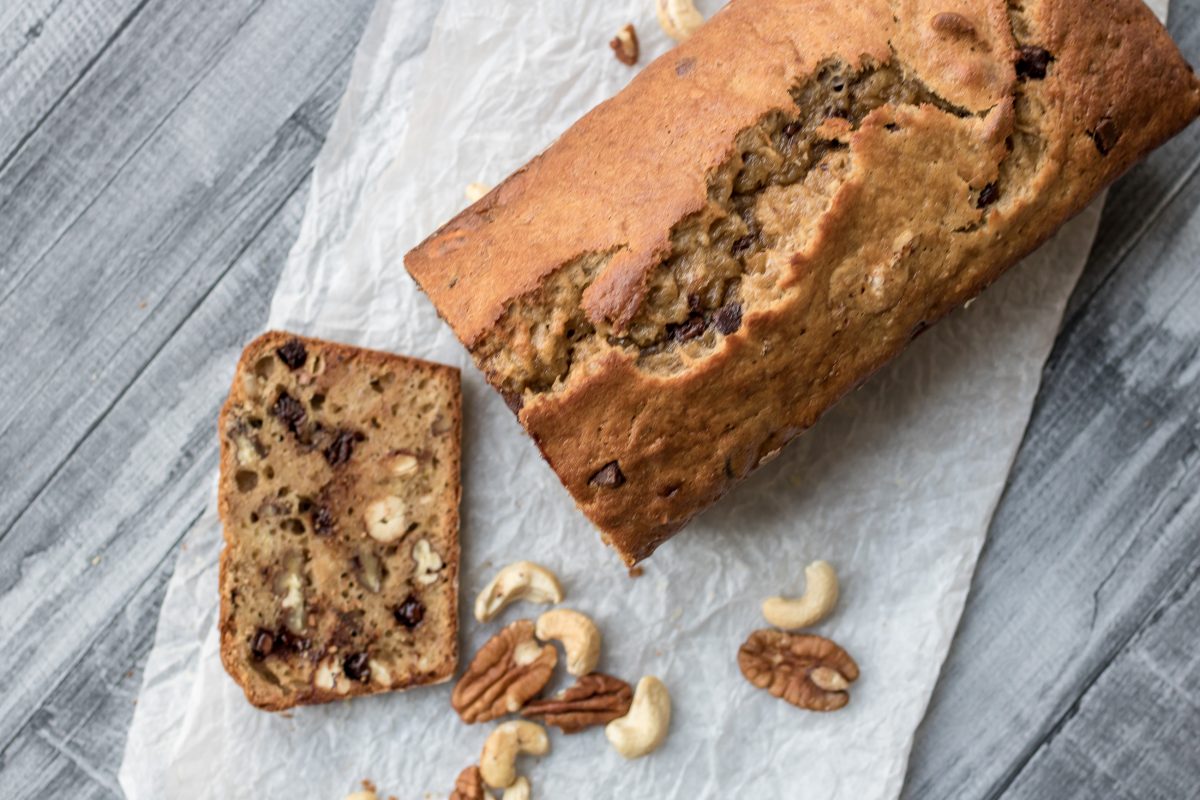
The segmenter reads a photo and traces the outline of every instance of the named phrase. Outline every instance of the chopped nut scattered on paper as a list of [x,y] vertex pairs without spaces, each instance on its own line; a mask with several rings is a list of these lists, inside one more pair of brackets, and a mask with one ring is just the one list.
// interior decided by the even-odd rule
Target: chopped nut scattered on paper
[[628,66],[632,66],[637,63],[640,50],[635,28],[632,24],[626,24],[609,43],[618,61]]

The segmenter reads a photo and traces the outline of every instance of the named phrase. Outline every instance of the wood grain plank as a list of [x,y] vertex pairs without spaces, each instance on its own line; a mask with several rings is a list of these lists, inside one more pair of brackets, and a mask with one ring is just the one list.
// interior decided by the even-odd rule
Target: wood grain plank
[[20,3],[10,0],[11,4],[0,10],[0,110],[0,172],[14,154],[122,33],[147,0],[30,0]]
[[[0,755],[0,789],[5,800],[34,800],[48,797],[79,798],[120,798],[119,788],[107,786],[100,782],[66,752],[42,736],[31,736],[14,743]],[[55,786],[55,794],[42,794],[48,786]]]
[[[264,0],[237,0],[216,4],[181,4],[157,0],[144,7],[71,92],[14,155],[0,174],[0,275],[1,299],[12,295],[83,212],[92,206],[121,170],[224,57],[246,22],[255,16]],[[196,137],[191,144],[204,145],[204,137]],[[227,88],[237,91],[240,79]],[[209,111],[216,112],[219,104],[213,102]]]
[[[185,447],[152,437],[133,446],[143,453],[132,458],[118,451],[103,465],[90,464],[92,452],[112,453],[111,443],[92,448],[86,441],[72,459],[85,464],[85,483],[104,484],[103,488],[82,487],[70,464],[41,499],[49,504],[58,491],[92,493],[98,506],[88,516],[120,529],[108,534],[121,536],[137,557],[99,575],[114,556],[112,547],[105,547],[102,560],[86,572],[87,580],[74,590],[108,598],[130,588],[140,570],[147,566],[146,530],[160,535],[151,545],[163,543],[169,531],[181,532],[176,507],[205,507],[217,450],[210,424],[228,386],[228,373],[198,389],[196,384],[188,384],[186,401],[194,406],[208,397],[210,409],[180,411],[175,404],[185,402],[178,391],[163,397],[162,375],[177,382],[212,365],[214,348],[219,348],[230,373],[236,349],[261,325],[281,265],[298,229],[302,199],[308,194],[307,181],[293,193],[284,210],[189,318],[90,436],[112,441],[110,426],[174,430],[184,422],[201,426],[197,435],[187,434]],[[85,650],[73,666],[61,667],[65,673],[54,673],[54,655],[72,658],[70,644],[53,655],[42,684],[48,691],[38,711],[19,731],[10,747],[14,752],[28,749],[28,739],[60,742],[74,757],[104,778],[85,787],[75,786],[80,771],[66,767],[21,776],[28,796],[113,796],[105,787],[115,780],[130,712],[124,708],[126,690],[137,691],[142,660],[149,647],[166,576],[162,561],[151,578],[129,602],[112,606],[122,609],[100,634],[91,634],[95,643],[86,650],[88,621],[70,627],[67,634],[77,638],[76,652]],[[350,59],[338,66],[338,74],[329,75],[289,119],[288,125],[323,133],[340,96]],[[149,478],[122,481],[120,486],[111,486],[111,476],[128,460],[140,461]],[[172,497],[161,488],[164,480],[192,485],[195,491]],[[427,42],[428,30],[417,34],[412,53],[397,54],[400,59],[418,54]],[[115,688],[110,675],[126,675],[118,667],[125,664],[136,668],[129,680],[119,679]],[[63,554],[33,554],[53,567]],[[66,521],[56,517],[51,524],[68,526],[83,516],[79,511]],[[0,783],[6,778],[6,755],[0,749]],[[123,525],[117,521],[131,506],[140,509]],[[67,563],[71,573],[63,579],[68,585],[75,581],[76,562]],[[173,551],[168,548],[167,565],[173,564]],[[35,691],[29,700],[38,706]]]
[[1058,800],[1082,800],[1099,797],[1127,797],[1142,800],[1172,800],[1197,796],[1200,775],[1200,650],[1195,645],[1200,623],[1200,559],[1195,560],[1186,575],[1153,614],[1136,638],[1107,666],[1002,797],[1007,798],[1054,798]]
[[[315,151],[316,140],[291,117],[332,74],[344,74],[371,0],[331,5],[315,0],[269,2],[227,35],[228,43],[193,86],[191,73],[157,72],[157,62],[147,61],[129,81],[147,83],[146,101],[166,115],[66,230],[39,263],[0,305],[0,316],[10,330],[0,364],[11,379],[0,387],[0,481],[7,489],[0,501],[0,535],[9,528],[78,442],[213,283],[217,274],[196,268],[197,263],[227,263],[258,229],[264,214],[299,181]],[[138,26],[158,20],[165,30],[142,32],[167,39],[182,48],[202,39],[211,21],[154,12],[149,7],[135,20]],[[61,204],[43,191],[20,202],[20,214],[1,223],[21,252],[27,235],[13,230],[35,224],[28,215],[74,204],[74,185]],[[132,101],[122,80],[102,80],[102,65],[96,66],[96,98],[80,97],[84,109]],[[25,150],[33,152],[58,133],[59,122],[48,122]],[[88,192],[98,178],[85,168],[83,181]],[[192,24],[201,29],[194,36],[173,24]],[[147,111],[135,114],[139,126],[156,115]],[[274,139],[283,125],[290,125],[288,139]],[[38,360],[18,357],[30,351],[43,354]],[[173,91],[157,87],[156,82],[175,86]]]
[[1100,284],[1075,325],[1063,333],[1050,360],[1028,434],[993,525],[958,637],[918,739],[905,794],[907,798],[992,798],[1004,789],[1081,695],[1199,555],[1200,500],[1200,410],[1194,401],[1200,390],[1200,275],[1194,258],[1200,247],[1200,176],[1194,176],[1150,226],[1116,272]]
[[[4,752],[0,752],[0,774],[25,789],[18,797],[75,797],[75,787],[69,792],[61,792],[63,780],[78,780],[81,772],[97,789],[99,796],[119,797],[117,773],[141,683],[145,659],[152,646],[161,602],[173,569],[177,548],[173,547],[102,631],[40,709],[32,716]],[[80,771],[50,769],[15,758],[10,766],[6,754],[26,751],[28,739],[37,739],[61,751],[57,758],[69,761]],[[254,313],[247,314],[236,308],[219,309],[239,317],[241,324],[254,328],[260,321]],[[181,340],[175,346],[202,352],[203,342]],[[254,312],[265,313],[267,298],[265,294],[252,304]],[[290,214],[279,221],[286,228],[293,218]],[[196,333],[190,325],[186,335]]]
[[[240,348],[265,317],[275,281],[299,227],[308,181],[295,188],[262,232],[122,397],[121,402],[96,426],[30,513],[23,517],[0,551],[8,591],[0,597],[6,647],[0,655],[0,673],[9,677],[0,699],[0,744],[11,741],[35,712],[50,716],[54,735],[80,742],[79,718],[58,718],[44,700],[58,688],[69,694],[83,675],[72,669],[97,639],[113,635],[117,654],[132,641],[114,620],[124,624],[123,610],[209,503],[217,457],[215,419]],[[129,668],[140,653],[127,651],[88,665]],[[145,621],[145,608],[134,610],[128,624]],[[107,645],[94,652],[103,656]]]

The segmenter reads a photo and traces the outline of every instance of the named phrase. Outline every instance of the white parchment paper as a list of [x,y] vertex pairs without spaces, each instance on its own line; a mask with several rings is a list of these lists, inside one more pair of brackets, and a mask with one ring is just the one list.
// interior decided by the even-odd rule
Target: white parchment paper
[[[402,268],[402,254],[465,204],[462,188],[471,181],[496,182],[546,146],[579,115],[617,91],[634,73],[611,57],[606,42],[624,22],[635,21],[643,42],[643,64],[669,47],[646,0],[523,0],[504,3],[446,0],[425,55],[415,61],[426,4],[410,0],[380,0],[361,43],[351,81],[316,167],[307,214],[276,294],[269,325],[412,354],[462,366],[466,404],[462,583],[463,663],[500,625],[537,610],[516,605],[493,625],[477,626],[468,611],[471,600],[498,566],[523,557],[542,561],[561,574],[571,606],[590,612],[606,635],[601,669],[634,680],[657,673],[672,691],[674,714],[669,740],[655,755],[629,764],[610,750],[599,728],[570,738],[554,733],[552,755],[522,766],[542,798],[794,797],[869,800],[899,795],[910,747],[959,619],[978,554],[1028,418],[1044,362],[1096,229],[1099,201],[973,304],[923,335],[905,354],[656,554],[640,579],[631,579],[586,520]],[[216,621],[219,532],[214,510],[189,534],[170,583],[119,777],[130,800],[184,798],[340,798],[366,777],[400,798],[445,796],[460,768],[475,761],[490,725],[464,726],[449,708],[449,685],[272,715],[252,709],[218,663]],[[802,591],[802,566],[816,557],[836,563],[843,582],[837,612],[817,629],[854,654],[863,672],[846,710],[828,716],[802,712],[753,688],[738,674],[735,652],[750,631],[763,625],[757,606],[766,593]],[[222,353],[231,373],[237,354]]]

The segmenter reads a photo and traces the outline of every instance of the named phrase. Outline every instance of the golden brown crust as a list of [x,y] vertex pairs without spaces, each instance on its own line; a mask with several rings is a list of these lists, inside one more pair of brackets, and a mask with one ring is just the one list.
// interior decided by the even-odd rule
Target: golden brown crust
[[[220,656],[225,669],[243,689],[250,704],[271,711],[450,680],[458,664],[457,603],[460,546],[458,540],[461,455],[461,402],[458,369],[417,359],[275,331],[265,333],[246,346],[236,368],[232,389],[217,418],[221,449],[218,503],[225,544],[220,557]],[[389,663],[382,642],[369,662],[375,678],[348,681],[341,673],[346,644],[341,642],[343,654],[335,657],[337,669],[331,685],[323,685],[319,674],[327,643],[312,633],[313,647],[295,655],[297,662],[286,674],[300,678],[304,685],[284,686],[266,679],[255,666],[244,614],[239,615],[235,593],[271,592],[265,565],[261,567],[263,582],[238,586],[233,574],[237,568],[243,580],[254,573],[250,548],[257,533],[243,517],[245,493],[238,484],[239,473],[246,473],[239,448],[238,417],[263,399],[250,393],[274,394],[288,379],[254,383],[256,366],[295,341],[307,350],[307,363],[296,374],[313,371],[302,379],[312,391],[327,393],[332,404],[341,382],[370,375],[399,376],[398,384],[409,377],[429,376],[444,395],[436,413],[445,415],[438,453],[445,462],[440,472],[449,478],[444,488],[436,490],[437,522],[427,536],[436,540],[441,564],[435,585],[419,585],[410,577],[409,586],[435,593],[436,617],[423,646],[411,645],[417,663],[401,670]],[[356,417],[358,408],[373,408],[368,401],[349,399],[337,424],[371,431],[371,441],[354,444],[349,455],[321,453],[322,441],[302,447],[288,436],[256,459],[259,474],[267,467],[289,480],[288,496],[316,495],[323,483],[329,493],[331,508],[348,499],[370,499],[361,493],[368,483],[385,485],[377,473],[393,464],[379,454],[396,445],[396,423]],[[342,554],[348,541],[355,554],[366,554],[373,546],[359,515],[337,520],[336,534],[316,536],[315,517],[293,511],[306,525],[302,535],[309,572],[317,572],[311,589],[314,602],[332,604],[324,595],[345,565],[329,563],[331,554]],[[336,608],[325,608],[326,616],[359,611],[365,603],[349,599]],[[406,536],[395,543],[404,559],[416,536]],[[420,665],[420,656],[426,651],[436,662]],[[390,399],[391,387],[382,387],[377,397]],[[285,366],[275,366],[279,373],[293,378]],[[367,599],[378,605],[386,593]],[[315,356],[325,359],[318,369]],[[310,417],[318,413],[308,406]]]
[[[652,63],[620,94],[590,112],[541,155],[406,256],[407,268],[498,386],[505,386],[522,422],[582,509],[630,564],[638,561],[800,432],[931,323],[974,296],[1047,238],[1113,179],[1200,114],[1200,84],[1154,16],[1139,0],[1030,0],[1019,6],[999,0],[870,0],[854,4],[787,0],[736,0],[684,44]],[[627,342],[631,327],[656,301],[649,288],[689,220],[728,213],[732,203],[715,180],[729,164],[750,163],[739,140],[775,115],[814,114],[793,91],[831,68],[861,77],[882,66],[918,86],[921,106],[895,100],[865,105],[853,120],[829,119],[816,138],[827,154],[797,182],[769,186],[742,197],[767,241],[766,266],[746,259],[730,289],[738,301],[734,323],[723,327],[708,307],[687,322],[704,331],[704,348],[672,343],[640,348]],[[566,348],[549,378],[498,377],[492,336],[525,300],[553,320],[510,349],[549,352],[543,335],[572,336],[583,319],[597,331],[586,347]],[[598,263],[579,283],[575,311],[537,295],[570,264]],[[677,339],[685,319],[665,317]],[[664,347],[679,362],[662,368]]]

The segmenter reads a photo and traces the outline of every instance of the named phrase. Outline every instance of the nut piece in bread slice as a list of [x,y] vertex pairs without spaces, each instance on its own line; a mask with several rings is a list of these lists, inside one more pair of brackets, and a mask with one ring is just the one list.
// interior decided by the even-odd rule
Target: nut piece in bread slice
[[246,347],[218,423],[221,449],[219,503],[225,541],[220,564],[220,631],[222,663],[255,707],[274,710],[449,680],[457,667],[461,396],[458,369],[405,357],[271,331]]

